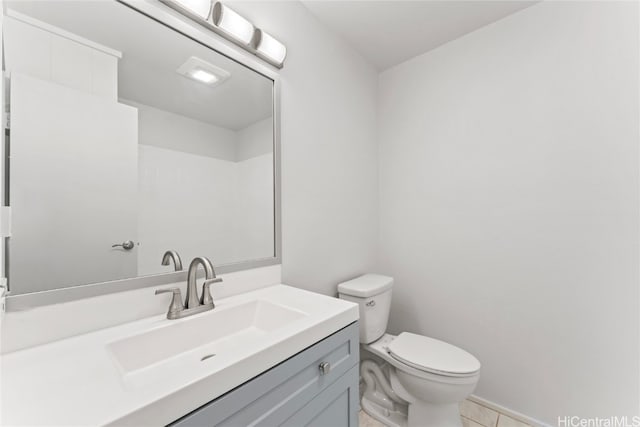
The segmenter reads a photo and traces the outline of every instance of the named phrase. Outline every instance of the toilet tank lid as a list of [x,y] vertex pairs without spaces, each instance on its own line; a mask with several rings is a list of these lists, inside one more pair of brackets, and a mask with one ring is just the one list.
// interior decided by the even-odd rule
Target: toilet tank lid
[[356,278],[339,284],[338,287],[338,293],[358,297],[370,297],[379,294],[392,288],[394,281],[393,277],[375,274],[366,274]]

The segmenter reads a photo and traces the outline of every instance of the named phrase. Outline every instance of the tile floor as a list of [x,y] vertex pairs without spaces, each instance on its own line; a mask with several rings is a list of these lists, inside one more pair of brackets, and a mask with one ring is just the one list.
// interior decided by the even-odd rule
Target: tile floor
[[530,425],[507,415],[473,401],[469,400],[465,400],[460,405],[460,409],[463,427],[531,427]]
[[385,427],[384,424],[383,424],[371,417],[366,413],[362,410],[360,410],[359,415],[359,427]]
[[[529,425],[492,409],[470,400],[466,400],[460,404],[461,416],[463,427],[532,427]],[[371,417],[363,411],[359,412],[359,427],[385,427],[383,424]]]

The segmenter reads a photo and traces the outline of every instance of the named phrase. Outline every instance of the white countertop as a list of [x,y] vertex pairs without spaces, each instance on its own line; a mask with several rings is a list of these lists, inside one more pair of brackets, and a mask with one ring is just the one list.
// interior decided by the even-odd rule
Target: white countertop
[[283,285],[277,285],[218,300],[215,311],[258,299],[300,310],[304,316],[262,337],[256,337],[249,348],[239,347],[232,354],[221,354],[217,357],[196,364],[182,363],[168,363],[151,375],[129,377],[122,373],[107,346],[115,341],[175,322],[188,322],[190,318],[174,321],[167,320],[163,314],[11,353],[0,356],[0,424],[5,425],[133,425],[165,425],[192,411],[328,336],[358,319],[358,305],[341,300]]

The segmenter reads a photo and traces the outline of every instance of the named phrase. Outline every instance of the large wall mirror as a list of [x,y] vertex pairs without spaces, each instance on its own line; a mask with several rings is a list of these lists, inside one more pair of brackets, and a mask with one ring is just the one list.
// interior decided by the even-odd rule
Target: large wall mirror
[[162,265],[163,254],[170,250],[178,252],[185,268],[194,256],[208,256],[220,272],[277,263],[277,154],[274,80],[119,2],[43,1],[5,1],[4,40],[5,105],[11,120],[6,134],[5,203],[12,207],[11,235],[5,243],[5,265],[11,296],[172,273],[175,265]]

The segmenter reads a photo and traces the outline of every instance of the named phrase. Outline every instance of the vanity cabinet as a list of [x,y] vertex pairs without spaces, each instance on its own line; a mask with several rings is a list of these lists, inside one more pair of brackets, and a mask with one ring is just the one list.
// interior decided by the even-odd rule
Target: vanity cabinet
[[356,427],[358,423],[359,345],[358,324],[355,322],[231,391],[171,424],[176,427],[233,426],[298,426]]

